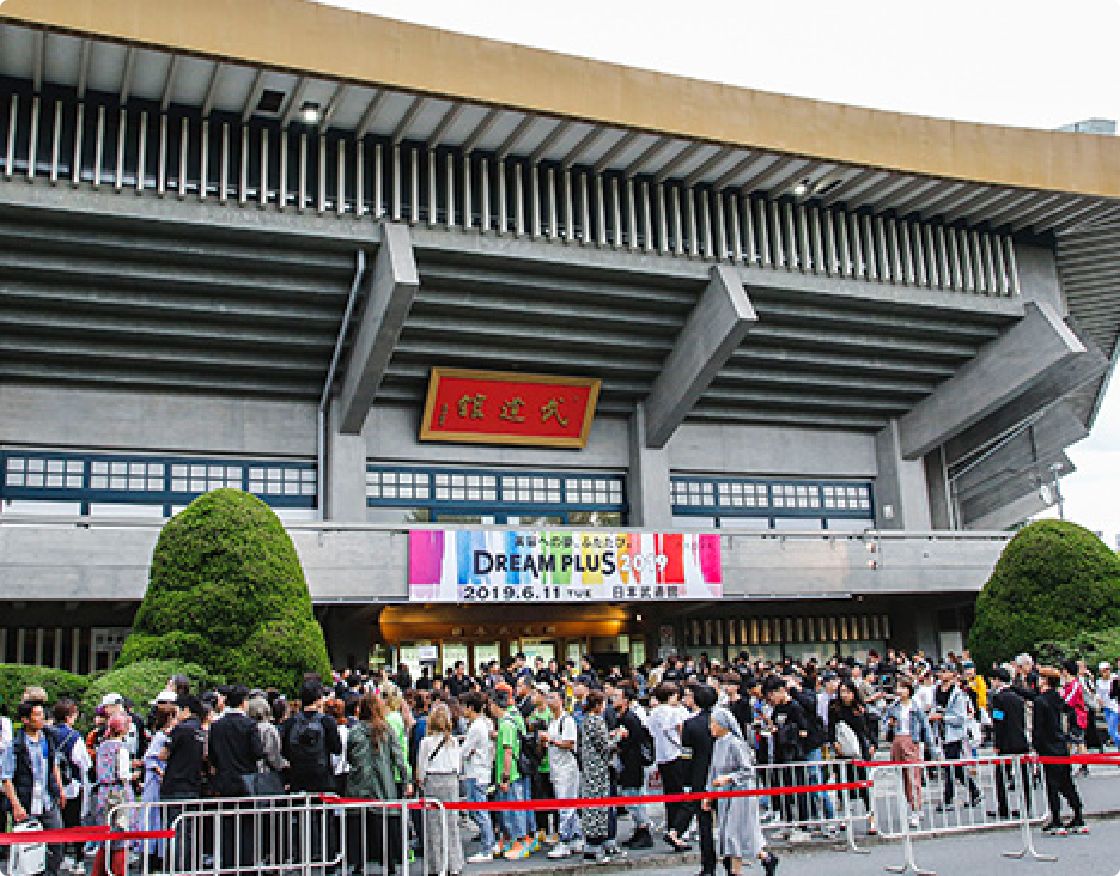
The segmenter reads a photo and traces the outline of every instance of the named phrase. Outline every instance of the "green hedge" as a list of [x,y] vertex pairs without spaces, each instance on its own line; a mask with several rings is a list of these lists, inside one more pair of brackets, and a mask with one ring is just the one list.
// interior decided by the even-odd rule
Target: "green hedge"
[[329,678],[330,666],[321,629],[313,615],[310,597],[299,559],[290,538],[275,514],[258,498],[237,490],[221,489],[202,495],[164,526],[153,555],[148,589],[122,653],[119,666],[153,658],[194,662],[231,681],[264,687],[273,686],[294,695],[305,673],[314,672]]
[[1065,659],[1080,659],[1085,661],[1094,674],[1100,661],[1106,660],[1115,666],[1115,662],[1120,656],[1120,626],[1093,632],[1082,632],[1068,639],[1040,641],[1036,646],[1036,650],[1041,660],[1053,664]]
[[986,668],[993,662],[1006,660],[1021,652],[1034,650],[1040,642],[1069,639],[1077,635],[1120,625],[1120,559],[1095,534],[1075,524],[1047,519],[1025,527],[1006,546],[990,578],[978,598],[968,645],[978,666]]
[[43,687],[47,692],[52,704],[63,696],[81,702],[91,678],[62,670],[37,666],[17,664],[0,664],[0,712],[13,717],[25,687],[36,685]]
[[103,696],[109,693],[117,693],[133,701],[139,714],[145,715],[149,704],[166,686],[167,681],[172,675],[181,674],[188,676],[192,683],[192,690],[196,691],[224,682],[224,678],[216,677],[199,664],[169,660],[143,660],[124,666],[116,665],[114,669],[97,677],[89,684],[82,701],[82,712],[86,719],[93,715]]

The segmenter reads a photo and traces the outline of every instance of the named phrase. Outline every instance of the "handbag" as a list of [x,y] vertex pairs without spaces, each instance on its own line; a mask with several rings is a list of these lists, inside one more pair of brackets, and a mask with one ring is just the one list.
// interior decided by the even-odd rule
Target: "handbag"
[[857,735],[846,721],[839,721],[835,727],[835,735],[838,752],[841,757],[848,758],[858,758],[862,756],[862,752]]
[[243,779],[247,780],[247,793],[251,796],[281,796],[285,794],[285,789],[283,780],[279,773],[267,768],[265,770],[244,776]]
[[[45,872],[46,868],[46,844],[41,842],[15,845],[12,849],[9,872],[10,876],[36,876]],[[12,827],[12,833],[42,830],[42,825],[37,819],[30,817]]]

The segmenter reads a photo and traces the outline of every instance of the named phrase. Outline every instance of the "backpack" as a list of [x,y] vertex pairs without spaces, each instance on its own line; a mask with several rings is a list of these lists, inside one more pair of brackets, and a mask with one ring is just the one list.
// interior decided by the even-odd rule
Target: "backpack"
[[325,732],[322,721],[322,716],[317,713],[308,719],[307,713],[299,711],[293,720],[288,732],[288,740],[291,765],[296,771],[327,770],[329,765],[326,751]]
[[651,733],[646,725],[639,720],[638,725],[640,729],[640,734],[636,740],[637,747],[642,767],[648,767],[653,766],[656,762],[655,744]]
[[[513,722],[518,734],[518,740],[519,750],[517,760],[518,771],[522,777],[529,776],[538,771],[541,759],[538,748],[538,738],[535,732],[530,734],[523,732],[517,723]],[[503,716],[503,720],[512,720],[507,716]]]
[[57,759],[62,786],[65,788],[78,778],[77,769],[72,759],[74,745],[80,738],[80,734],[72,728],[66,727],[59,727],[55,732],[58,755]]
[[809,736],[801,740],[802,751],[803,755],[822,746],[827,737],[822,719],[817,711],[817,699],[815,693],[801,689],[796,694],[795,698],[805,713],[809,724],[810,730]]

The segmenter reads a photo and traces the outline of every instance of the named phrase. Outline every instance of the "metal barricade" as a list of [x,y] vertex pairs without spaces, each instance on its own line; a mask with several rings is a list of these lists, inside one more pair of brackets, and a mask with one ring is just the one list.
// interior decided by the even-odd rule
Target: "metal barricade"
[[395,873],[408,876],[412,860],[437,856],[439,873],[448,874],[454,855],[450,844],[459,842],[458,832],[442,803],[435,800],[388,801],[343,799],[328,795],[298,795],[278,797],[214,798],[121,804],[110,815],[120,823],[161,824],[174,831],[174,838],[161,845],[142,843],[125,850],[124,865],[114,866],[112,853],[105,856],[109,876],[220,876],[233,873],[276,874],[314,876]]
[[906,859],[903,865],[887,867],[890,872],[930,873],[919,868],[914,859],[913,839],[982,830],[1016,828],[1022,830],[1024,850],[1007,855],[1019,858],[1029,852],[1038,859],[1046,860],[1034,850],[1031,825],[1044,819],[1046,805],[1045,794],[1037,767],[1028,757],[1011,756],[870,765],[874,782],[873,803],[881,837],[888,839],[902,839]]
[[[834,842],[842,838],[847,849],[854,852],[862,852],[857,842],[856,822],[866,822],[872,814],[870,788],[851,788],[843,790],[821,790],[759,797],[764,831],[781,833],[793,842],[819,840]],[[869,777],[865,767],[849,760],[833,760],[785,764],[758,765],[755,769],[759,788],[780,788],[803,787],[830,784],[851,784],[868,781]]]

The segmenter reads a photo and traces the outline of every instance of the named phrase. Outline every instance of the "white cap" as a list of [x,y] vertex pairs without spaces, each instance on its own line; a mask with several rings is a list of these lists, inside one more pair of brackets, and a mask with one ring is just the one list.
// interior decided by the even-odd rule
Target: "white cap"
[[108,693],[102,697],[100,706],[104,707],[114,705],[123,705],[124,700],[120,694],[114,693]]
[[1101,660],[1098,666],[1098,669],[1111,668],[1110,663],[1106,660]]
[[159,693],[155,699],[151,701],[151,705],[156,705],[166,703],[173,703],[177,702],[177,696],[175,692],[170,690],[165,689]]

